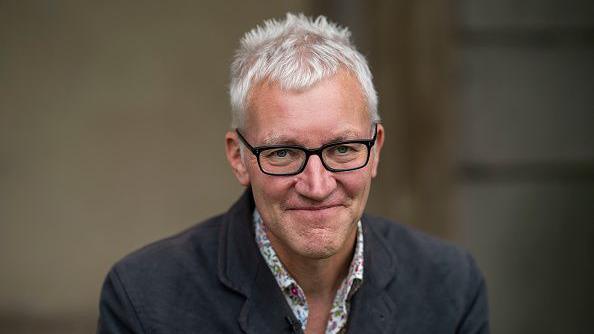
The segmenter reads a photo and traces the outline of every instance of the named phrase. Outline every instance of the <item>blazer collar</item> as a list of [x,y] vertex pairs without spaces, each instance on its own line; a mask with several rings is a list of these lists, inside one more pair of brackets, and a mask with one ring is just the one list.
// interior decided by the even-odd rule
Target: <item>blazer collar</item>
[[291,325],[297,322],[280,289],[276,288],[277,284],[273,276],[261,255],[256,245],[253,226],[252,215],[255,206],[250,188],[248,188],[242,196],[224,216],[219,243],[218,274],[220,279],[225,285],[246,297],[238,319],[240,326],[245,333],[301,333],[300,327]]
[[[246,297],[246,299],[238,319],[241,327],[246,333],[300,333],[301,329],[291,325],[297,322],[290,308],[287,304],[272,274],[263,259],[256,245],[252,221],[252,215],[255,206],[251,190],[249,187],[241,197],[223,217],[223,222],[219,238],[218,275],[222,283]],[[379,231],[375,230],[368,217],[364,215],[362,220],[364,239],[364,279],[362,285],[353,298],[349,315],[349,333],[357,333],[366,332],[383,333],[395,318],[396,302],[383,291],[395,277],[397,256],[386,244]]]
[[397,303],[390,294],[385,293],[386,287],[396,278],[397,260],[396,255],[386,243],[380,232],[375,229],[368,216],[363,215],[362,220],[364,239],[364,278],[363,283],[351,301],[351,309],[349,315],[348,333],[384,333],[388,331],[394,333],[393,321],[397,321]]
[[258,264],[261,260],[261,256],[258,252],[254,239],[254,233],[251,222],[251,215],[255,206],[251,191],[252,190],[248,188],[237,202],[231,207],[227,213],[223,215],[223,219],[219,236],[218,271],[219,279],[227,286],[245,295],[249,295],[249,288],[255,277]]

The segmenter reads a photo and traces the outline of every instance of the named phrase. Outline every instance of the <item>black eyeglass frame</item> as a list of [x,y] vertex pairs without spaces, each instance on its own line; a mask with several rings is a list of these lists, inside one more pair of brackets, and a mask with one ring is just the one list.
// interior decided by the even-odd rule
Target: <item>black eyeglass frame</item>
[[[239,138],[256,157],[260,170],[265,174],[273,176],[291,176],[299,174],[304,170],[307,165],[310,155],[317,155],[322,163],[325,169],[331,172],[344,172],[351,171],[363,168],[368,164],[371,153],[371,149],[374,145],[377,137],[377,123],[375,123],[374,135],[372,139],[358,139],[325,144],[320,147],[311,149],[295,145],[274,145],[253,147],[240,132],[236,127],[235,131]],[[305,152],[305,159],[301,167],[296,172],[290,173],[271,173],[264,170],[260,161],[260,154],[264,151],[270,149],[275,149],[278,148],[284,148],[297,149]],[[323,150],[329,147],[343,145],[346,144],[364,144],[367,148],[367,156],[364,164],[359,167],[344,169],[335,169],[327,165],[322,155]]]

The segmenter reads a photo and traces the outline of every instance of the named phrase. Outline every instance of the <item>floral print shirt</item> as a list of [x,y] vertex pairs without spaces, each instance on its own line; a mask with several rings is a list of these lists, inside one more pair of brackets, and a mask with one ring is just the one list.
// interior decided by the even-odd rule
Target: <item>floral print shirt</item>
[[[266,227],[263,223],[259,211],[255,210],[253,216],[255,228],[255,237],[260,251],[283,293],[287,302],[300,323],[303,330],[306,329],[309,309],[304,292],[294,279],[290,275],[284,267],[273,248],[266,234]],[[363,277],[363,237],[361,221],[357,223],[357,237],[355,250],[353,258],[351,262],[347,276],[341,284],[334,299],[325,333],[330,334],[345,333],[350,305],[350,299],[358,289],[362,283]]]

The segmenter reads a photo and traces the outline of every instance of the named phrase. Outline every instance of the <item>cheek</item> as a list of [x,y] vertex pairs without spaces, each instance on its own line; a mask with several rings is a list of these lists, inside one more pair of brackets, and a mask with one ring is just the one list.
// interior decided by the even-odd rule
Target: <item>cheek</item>
[[355,199],[366,198],[368,193],[371,181],[371,169],[362,169],[364,170],[355,171],[344,175],[344,177],[341,177],[341,182],[342,186],[348,197]]
[[277,207],[286,199],[291,188],[294,182],[289,178],[271,176],[264,174],[258,169],[251,177],[252,182],[251,184],[253,193],[259,208],[266,207]]
[[371,176],[369,172],[362,173],[357,173],[344,179],[342,183],[342,187],[346,197],[350,199],[350,214],[356,217],[360,217],[364,212],[368,197],[370,188],[371,180]]

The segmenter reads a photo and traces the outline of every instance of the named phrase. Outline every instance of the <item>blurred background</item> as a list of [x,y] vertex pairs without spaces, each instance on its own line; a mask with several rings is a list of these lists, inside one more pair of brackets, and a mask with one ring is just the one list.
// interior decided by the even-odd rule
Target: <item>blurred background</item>
[[590,0],[409,0],[325,1],[315,0],[211,1],[18,1],[0,0],[0,333],[89,333],[95,330],[98,296],[104,276],[114,262],[140,246],[174,233],[227,209],[242,192],[224,158],[223,136],[230,122],[227,92],[229,63],[241,35],[267,18],[284,16],[287,11],[326,16],[351,28],[355,42],[370,62],[380,97],[380,109],[387,135],[379,176],[375,181],[367,211],[395,219],[471,249],[488,281],[493,333],[590,333],[593,306],[594,256],[594,2]]

